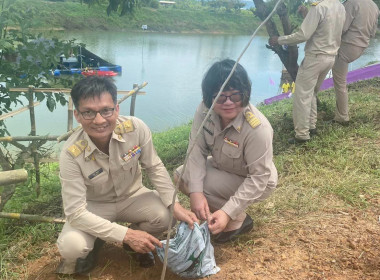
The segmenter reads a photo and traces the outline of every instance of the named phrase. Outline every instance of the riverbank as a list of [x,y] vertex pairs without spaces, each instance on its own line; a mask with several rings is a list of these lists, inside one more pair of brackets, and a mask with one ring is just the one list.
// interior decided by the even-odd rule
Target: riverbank
[[[335,97],[332,89],[318,94],[322,103],[319,107],[317,128],[320,134],[307,144],[298,146],[288,144],[287,139],[292,136],[292,105],[290,99],[260,108],[272,124],[274,131],[274,159],[279,175],[278,188],[268,200],[249,207],[248,212],[255,220],[254,230],[230,244],[214,246],[216,261],[222,270],[210,279],[335,279],[339,280],[356,279],[380,279],[379,263],[380,231],[378,218],[380,199],[380,93],[380,78],[349,84],[351,126],[345,127],[325,122],[333,117],[335,106]],[[2,266],[0,279],[57,279],[54,270],[60,260],[55,244],[61,225],[32,223],[9,220],[0,220],[0,253]],[[43,166],[41,196],[37,199],[31,186],[20,187],[4,211],[51,216],[60,216],[62,212],[57,164]],[[99,264],[90,279],[159,279],[162,267],[160,263],[148,270],[142,270],[118,244],[106,244],[100,254]],[[159,155],[170,172],[183,162],[188,142],[189,124],[152,136]],[[168,271],[166,279],[180,279]],[[182,203],[187,204],[187,198],[182,196]],[[82,276],[74,279],[87,279]]]
[[71,30],[106,30],[136,32],[142,32],[142,25],[147,25],[147,32],[193,33],[224,34],[251,34],[260,22],[257,18],[253,16],[252,12],[247,10],[242,10],[235,12],[212,11],[196,6],[187,8],[184,6],[166,7],[160,6],[156,8],[142,7],[136,10],[135,14],[122,16],[116,13],[107,16],[105,1],[100,5],[94,5],[90,6],[76,2],[51,2],[39,0],[15,0],[12,4],[16,11],[21,10],[28,6],[31,11],[35,11],[32,19],[31,28],[38,30],[58,29]]

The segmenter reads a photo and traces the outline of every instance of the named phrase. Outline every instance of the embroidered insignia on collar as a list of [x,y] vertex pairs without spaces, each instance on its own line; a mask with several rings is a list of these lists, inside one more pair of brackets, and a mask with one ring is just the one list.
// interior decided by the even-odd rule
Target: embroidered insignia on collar
[[103,168],[101,168],[97,170],[93,173],[88,176],[89,179],[92,179],[97,176],[103,172]]
[[322,0],[323,1],[318,1],[311,3],[311,6],[317,6],[320,2],[324,1]]
[[130,132],[134,131],[134,127],[132,121],[133,120],[127,120],[123,122],[118,124],[115,128],[114,131],[116,134],[121,135],[121,134]]
[[75,157],[79,156],[86,148],[88,144],[89,143],[85,140],[80,140],[76,142],[67,149],[72,156]]
[[224,139],[224,143],[225,142],[228,144],[233,146],[237,148],[239,147],[239,143],[235,141],[231,141],[233,140],[227,138],[226,136]]
[[247,121],[250,125],[253,129],[254,128],[261,124],[260,120],[252,113],[252,112],[248,111],[245,113],[245,117]]
[[213,132],[204,126],[203,125],[203,129],[212,136],[214,135]]
[[132,158],[136,156],[136,155],[141,153],[141,147],[136,145],[136,146],[132,147],[134,148],[128,151],[128,152],[123,154],[122,156],[121,154],[121,158],[126,162],[130,160]]

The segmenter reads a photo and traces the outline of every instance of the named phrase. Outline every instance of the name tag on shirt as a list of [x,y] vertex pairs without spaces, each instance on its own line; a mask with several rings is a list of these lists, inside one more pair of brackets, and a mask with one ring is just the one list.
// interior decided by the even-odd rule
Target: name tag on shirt
[[89,179],[92,179],[97,176],[103,172],[103,168],[101,168],[97,170],[93,173],[88,176]]

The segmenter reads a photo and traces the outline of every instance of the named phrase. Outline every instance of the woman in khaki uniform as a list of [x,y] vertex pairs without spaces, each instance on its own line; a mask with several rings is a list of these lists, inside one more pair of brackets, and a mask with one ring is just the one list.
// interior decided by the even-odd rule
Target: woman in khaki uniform
[[[250,216],[244,212],[253,203],[261,201],[268,197],[276,187],[277,181],[277,171],[273,163],[273,156],[272,145],[273,131],[271,125],[262,113],[249,102],[251,90],[251,83],[244,68],[239,63],[230,80],[219,97],[210,116],[203,127],[202,132],[191,154],[180,186],[182,191],[190,196],[191,208],[198,218],[209,222],[210,233],[216,234],[214,241],[222,243],[232,240],[238,235],[252,229],[253,222]],[[191,131],[189,147],[192,146],[196,134],[215,98],[234,65],[235,61],[227,59],[215,63],[208,71],[204,77],[202,84],[203,100],[196,111]],[[183,166],[176,170],[175,179],[177,180]]]

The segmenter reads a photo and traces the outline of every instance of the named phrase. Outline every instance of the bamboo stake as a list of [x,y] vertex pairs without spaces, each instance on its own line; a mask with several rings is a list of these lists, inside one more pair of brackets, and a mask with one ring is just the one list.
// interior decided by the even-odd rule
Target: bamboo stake
[[[70,93],[71,91],[71,89],[65,88],[34,88],[34,92],[54,93]],[[8,90],[11,92],[29,92],[29,88],[12,88]]]
[[0,174],[0,186],[8,185],[11,184],[15,184],[19,183],[24,182],[28,179],[28,174],[26,170],[24,169],[16,169],[18,170],[1,171]]
[[[132,94],[131,102],[130,107],[130,115],[133,116],[134,116],[135,110],[136,94],[136,92]],[[138,84],[133,84],[133,88],[138,88]]]
[[24,141],[28,141],[41,140],[56,141],[58,136],[56,136],[52,135],[52,136],[47,135],[45,136],[10,136],[0,137],[0,142],[7,142]]
[[[71,90],[72,89],[64,88],[36,88],[35,87],[34,92],[54,93],[61,93],[70,94]],[[28,88],[12,88],[8,90],[11,92],[28,92]],[[122,90],[118,90],[117,93],[121,95],[130,95],[130,92],[132,91]],[[137,94],[140,95],[144,95],[147,93],[143,91],[141,91]]]
[[[128,98],[135,93],[138,94],[139,90],[144,87],[149,83],[145,82],[138,86],[133,89],[134,90],[128,91],[128,93],[126,95],[116,102],[119,104],[126,100]],[[58,137],[57,140],[58,143],[62,141],[67,139],[69,137],[76,131],[81,128],[81,125],[79,125],[75,128],[74,128]],[[119,94],[119,91],[118,92]]]
[[[31,131],[30,135],[32,136],[36,136],[36,130],[35,113],[33,105],[34,93],[34,87],[29,85],[28,92],[29,107],[31,126]],[[35,187],[37,195],[37,197],[39,197],[40,191],[40,175],[39,162],[37,150],[37,149],[33,140],[31,147],[32,147],[32,155],[34,160],[34,164],[36,177],[36,183]]]
[[[29,110],[29,106],[25,106],[21,108],[11,112],[5,114],[0,116],[0,121],[1,121],[10,117],[12,117],[18,114],[27,110]],[[33,105],[33,107],[35,107],[41,104],[39,103],[41,102],[34,102]]]
[[71,96],[69,97],[68,110],[68,122],[67,131],[69,131],[73,129],[73,102]]
[[49,217],[45,216],[35,215],[26,214],[16,213],[12,213],[0,212],[0,218],[5,218],[21,220],[37,222],[57,223],[60,224],[64,223],[67,221],[63,218]]
[[139,86],[137,86],[130,91],[123,97],[119,100],[118,99],[118,104],[119,104],[128,98],[135,93],[136,93],[142,88],[144,87],[149,83],[145,82],[143,83]]

